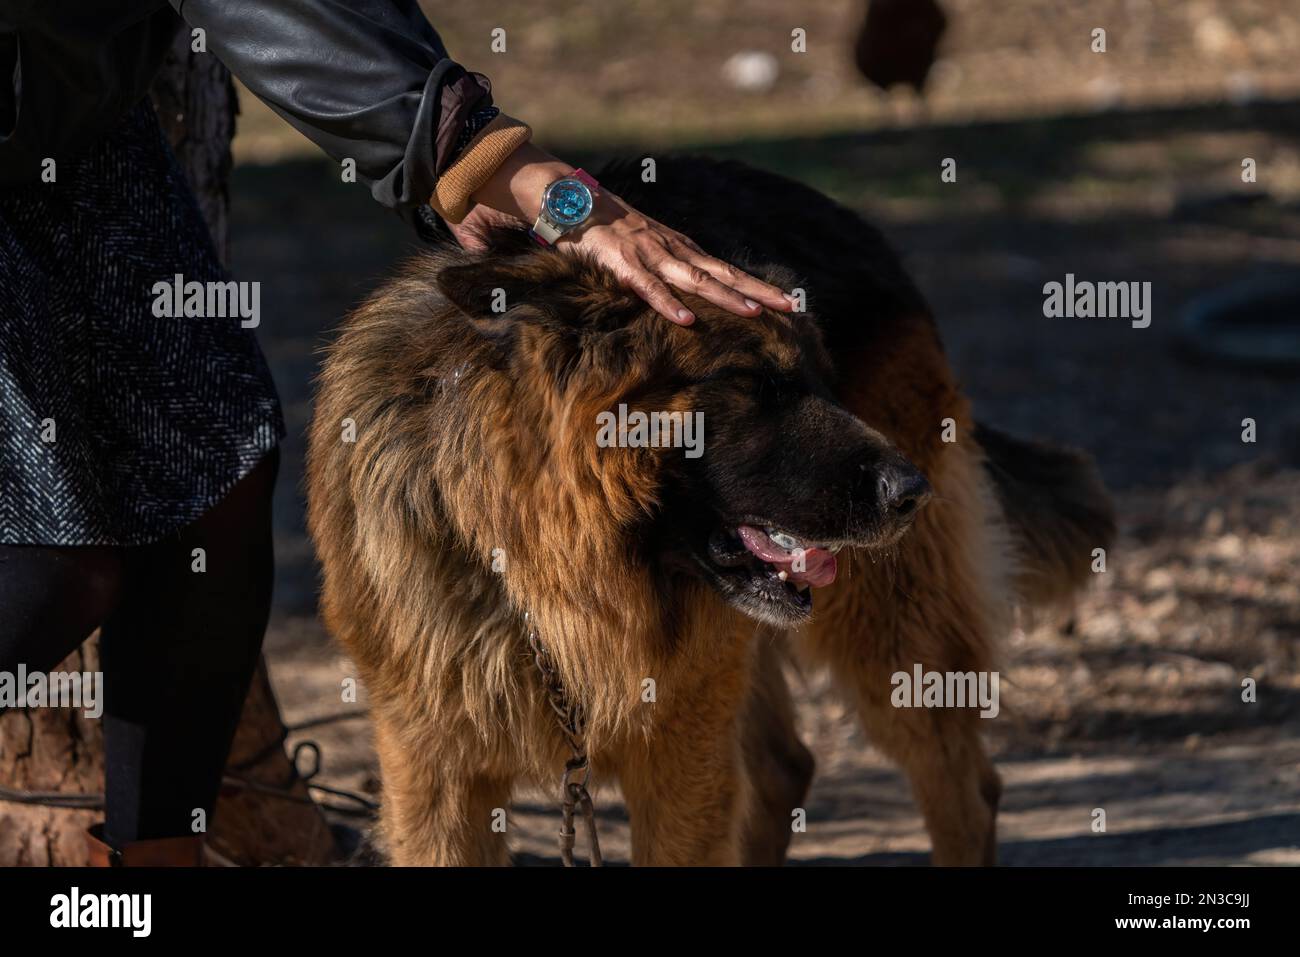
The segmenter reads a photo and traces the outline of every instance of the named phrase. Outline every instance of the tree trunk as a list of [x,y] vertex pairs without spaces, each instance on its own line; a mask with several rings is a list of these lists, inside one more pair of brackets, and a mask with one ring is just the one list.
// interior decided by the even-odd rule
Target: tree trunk
[[[282,744],[284,728],[263,659],[254,678],[229,759],[228,782],[232,775],[285,791],[296,801],[233,785],[222,789],[208,842],[220,854],[238,864],[324,864],[333,853],[333,839],[320,808],[310,801],[308,789],[295,775]],[[159,117],[196,194],[223,263],[228,254],[229,177],[237,101],[229,73],[212,54],[191,52],[189,30],[181,30],[151,92]],[[51,795],[102,795],[103,787],[102,729],[98,721],[85,718],[80,710],[43,708],[0,712],[0,788]],[[102,810],[19,803],[0,798],[0,865],[74,866],[88,863],[83,831],[102,817]],[[95,671],[98,663],[98,639],[93,637],[57,668],[61,671]]]

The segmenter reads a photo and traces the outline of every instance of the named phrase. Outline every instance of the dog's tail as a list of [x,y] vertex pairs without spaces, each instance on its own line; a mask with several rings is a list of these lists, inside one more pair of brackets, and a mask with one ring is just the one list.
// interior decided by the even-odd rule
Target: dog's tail
[[1046,443],[1021,440],[977,422],[975,436],[985,454],[985,467],[990,476],[1008,525],[1017,560],[1013,582],[1019,602],[1028,609],[1062,605],[1091,578],[1096,548],[1110,549],[1116,534],[1114,507],[1093,461],[1083,452]]

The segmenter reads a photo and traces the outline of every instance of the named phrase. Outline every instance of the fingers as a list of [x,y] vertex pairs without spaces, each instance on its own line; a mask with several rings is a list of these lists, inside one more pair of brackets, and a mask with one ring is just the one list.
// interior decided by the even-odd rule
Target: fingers
[[790,311],[793,307],[793,303],[782,290],[747,273],[727,263],[704,254],[697,254],[700,261],[696,263],[723,284],[731,288],[750,301],[756,301],[769,308],[785,311]]
[[487,248],[483,233],[476,223],[466,221],[459,223],[448,223],[448,227],[460,246],[468,251],[477,252],[483,251]]
[[693,294],[740,316],[754,317],[765,307],[786,312],[794,309],[794,301],[780,289],[704,252],[693,240],[637,212],[609,194],[601,194],[616,205],[619,214],[592,224],[575,235],[562,237],[559,247],[589,251],[597,261],[605,264],[621,276],[624,283],[663,316],[678,325],[690,325],[696,318],[671,288]]
[[631,286],[659,313],[678,324],[687,325],[694,321],[694,316],[670,290],[669,284],[679,290],[696,294],[710,302],[741,316],[755,316],[764,306],[785,311],[792,309],[792,303],[780,290],[721,261],[681,244],[665,244],[661,253],[641,254],[642,269],[637,270]]
[[520,220],[481,204],[472,207],[460,223],[446,223],[460,246],[469,251],[478,252],[485,251],[488,247],[486,236],[492,228],[503,226],[520,225]]
[[683,260],[667,257],[659,265],[660,275],[674,286],[684,291],[692,292],[719,306],[739,315],[754,316],[761,308],[759,303],[743,295],[735,289],[725,284],[701,266],[691,264]]
[[634,291],[662,316],[677,324],[685,326],[694,322],[694,315],[673,294],[665,282],[648,269],[643,268],[633,270],[628,283]]
[[792,302],[782,290],[704,252],[692,240],[674,234],[665,245],[669,255],[674,261],[665,265],[674,276],[664,276],[680,288],[697,293],[712,302],[740,315],[755,315],[762,306],[788,312],[793,308]]

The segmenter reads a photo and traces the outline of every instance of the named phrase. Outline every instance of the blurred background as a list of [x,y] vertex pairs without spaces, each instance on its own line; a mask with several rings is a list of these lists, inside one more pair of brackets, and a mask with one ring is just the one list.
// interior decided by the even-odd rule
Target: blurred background
[[[877,70],[905,75],[927,61],[924,31],[889,24],[861,41],[865,0],[480,0],[425,5],[454,59],[492,78],[498,105],[532,124],[538,141],[561,157],[594,170],[603,158],[694,151],[741,159],[807,182],[869,216],[899,249],[934,308],[954,367],[981,418],[1015,433],[1077,445],[1093,453],[1118,502],[1123,536],[1071,619],[1013,634],[1002,674],[1002,714],[988,729],[1007,786],[999,826],[1005,864],[1300,864],[1300,388],[1296,372],[1297,298],[1268,290],[1295,282],[1300,255],[1300,8],[1291,0],[939,0],[948,23],[923,86],[869,84],[858,61],[867,48]],[[232,253],[236,278],[263,281],[261,338],[285,402],[290,431],[278,494],[279,591],[267,656],[287,721],[337,712],[339,682],[353,671],[315,619],[316,571],[303,525],[302,452],[319,349],[339,320],[415,246],[412,234],[275,115],[243,91],[233,184]],[[830,864],[922,863],[929,844],[904,782],[861,738],[851,717],[831,702],[822,675],[794,676],[803,733],[820,761],[804,834],[794,837],[792,860]],[[1043,318],[1043,285],[1070,272],[1084,280],[1152,282],[1152,324]],[[324,749],[320,782],[374,794],[378,785],[366,720],[359,718],[307,731]],[[524,863],[552,861],[555,812],[550,794],[519,800],[510,827]],[[596,795],[607,857],[626,856],[626,828],[616,787]],[[1189,315],[1226,330],[1228,347],[1186,334]],[[940,181],[943,159],[957,160],[957,182]],[[1107,833],[1091,832],[1095,807],[1107,810]],[[1257,702],[1242,703],[1241,681],[1257,681]],[[1242,442],[1243,418],[1256,420],[1257,442]],[[1094,29],[1106,30],[1106,53],[1092,52]],[[805,30],[806,52],[791,51],[793,29]],[[1243,159],[1256,161],[1256,182],[1242,182]],[[1245,305],[1215,311],[1225,290]],[[505,30],[506,52],[491,51],[495,28]]]

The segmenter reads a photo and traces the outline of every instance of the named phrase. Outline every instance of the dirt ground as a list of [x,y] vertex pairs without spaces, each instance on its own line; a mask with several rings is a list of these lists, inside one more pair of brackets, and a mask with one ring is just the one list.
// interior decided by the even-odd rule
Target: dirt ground
[[[745,159],[812,183],[870,215],[901,250],[935,309],[953,363],[982,418],[1012,432],[1057,439],[1092,451],[1118,500],[1122,537],[1067,627],[1052,623],[1008,636],[1001,713],[988,732],[1006,787],[999,827],[1004,864],[1300,864],[1300,383],[1297,378],[1186,360],[1176,348],[1180,314],[1195,297],[1239,279],[1295,275],[1300,242],[1300,11],[1282,0],[1186,3],[1119,0],[1061,8],[1044,0],[953,2],[954,25],[928,105],[862,88],[842,51],[787,64],[766,94],[727,89],[722,66],[733,51],[788,45],[786,21],[771,2],[626,4],[630,25],[603,15],[575,38],[557,27],[570,3],[545,4],[545,14],[514,0],[497,5],[453,5],[438,23],[457,56],[491,75],[554,151],[577,163],[672,146]],[[339,682],[353,672],[315,620],[315,571],[302,523],[301,458],[317,349],[333,325],[412,245],[406,232],[263,110],[247,106],[233,191],[235,269],[241,279],[263,279],[263,341],[282,391],[291,430],[278,496],[279,590],[268,655],[286,716],[292,723],[339,711]],[[791,859],[800,864],[922,864],[929,843],[902,778],[868,746],[818,673],[795,677],[802,732],[819,760],[805,834],[795,836]],[[1153,324],[1136,330],[1124,322],[1044,319],[1041,286],[1071,271],[1081,278],[1152,282]],[[322,744],[321,783],[377,794],[378,780],[364,715],[299,734]],[[512,841],[522,863],[554,863],[557,815],[549,795],[521,794],[512,812]],[[596,72],[603,109],[618,120],[596,129],[568,121],[557,90]],[[845,42],[857,4],[796,3],[811,36]],[[606,856],[626,860],[626,819],[614,787],[597,793]],[[459,53],[498,22],[506,24],[519,53],[480,65]],[[535,58],[564,51],[562,78],[542,90],[523,81]],[[1110,60],[1086,52],[1093,21],[1109,28]],[[958,183],[939,182],[941,158],[958,159]],[[678,7],[693,27],[677,39],[666,26]],[[1257,159],[1258,183],[1241,183],[1242,158]],[[713,90],[712,118],[699,116],[700,89]],[[1257,420],[1257,442],[1242,442],[1242,419]],[[1107,832],[1092,833],[1093,809],[1106,810]],[[1257,682],[1257,701],[1242,702],[1242,679]]]

